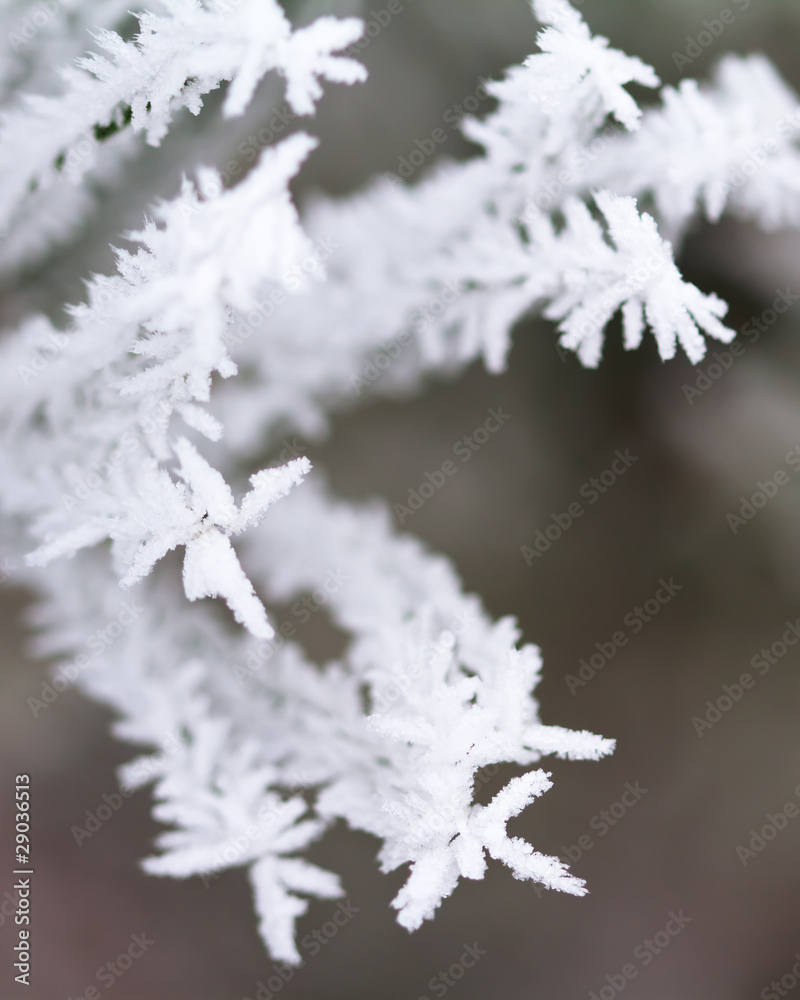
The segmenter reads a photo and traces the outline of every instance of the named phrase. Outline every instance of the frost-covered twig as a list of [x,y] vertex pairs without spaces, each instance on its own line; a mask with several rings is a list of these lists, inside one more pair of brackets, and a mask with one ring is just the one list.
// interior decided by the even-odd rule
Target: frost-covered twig
[[25,222],[27,244],[31,243],[32,213],[50,237],[62,235],[41,208],[59,209],[59,199],[47,194],[54,187],[70,207],[58,211],[62,229],[73,229],[81,213],[81,201],[73,205],[72,190],[96,164],[101,148],[112,135],[129,130],[144,133],[149,144],[159,145],[177,112],[184,107],[197,116],[207,94],[230,80],[222,110],[227,117],[244,113],[262,76],[273,70],[285,77],[287,101],[296,114],[310,115],[321,93],[320,79],[350,84],[365,78],[363,67],[352,59],[334,54],[360,37],[361,25],[356,19],[322,18],[294,32],[277,0],[241,0],[235,4],[222,0],[161,0],[163,15],[146,11],[139,16],[140,32],[129,42],[111,30],[101,29],[95,37],[100,50],[78,59],[78,66],[62,69],[63,93],[46,97],[27,93],[0,117],[0,231],[12,236],[16,219]]
[[[131,251],[117,250],[117,274],[93,277],[64,330],[43,315],[27,315],[0,345],[0,501],[29,567],[49,564],[47,575],[28,574],[46,596],[38,610],[38,652],[66,657],[60,668],[118,713],[117,734],[146,748],[123,772],[130,784],[154,782],[155,816],[169,825],[145,867],[154,874],[208,876],[235,864],[249,867],[262,937],[276,958],[299,961],[293,930],[311,895],[330,899],[341,892],[338,878],[297,856],[338,819],[379,839],[382,869],[410,865],[409,877],[392,904],[409,930],[431,916],[461,878],[482,878],[488,856],[504,862],[516,876],[581,895],[583,880],[507,831],[507,822],[551,785],[540,758],[596,759],[611,751],[613,740],[542,724],[534,697],[541,658],[508,618],[492,622],[446,561],[392,532],[385,510],[337,503],[311,480],[307,458],[252,473],[266,445],[287,423],[313,434],[324,430],[329,409],[361,398],[365,357],[384,348],[394,363],[377,388],[413,387],[429,372],[451,371],[481,355],[491,371],[503,369],[516,320],[536,312],[558,321],[561,338],[587,366],[599,363],[608,321],[621,312],[625,347],[637,348],[649,326],[664,360],[681,346],[694,362],[704,356],[704,334],[728,341],[724,303],[682,279],[673,254],[696,211],[716,218],[726,205],[768,226],[796,220],[794,97],[762,61],[728,60],[711,87],[665,91],[663,108],[641,112],[626,85],[657,86],[653,70],[594,36],[567,0],[534,0],[542,50],[489,86],[498,108],[463,127],[484,153],[462,164],[443,164],[414,187],[383,182],[342,201],[319,200],[300,223],[288,186],[315,142],[301,132],[267,151],[236,185],[223,192],[220,176],[193,164],[178,196],[154,206]],[[241,115],[266,71],[278,70],[295,113],[310,114],[326,80],[353,83],[364,71],[338,52],[359,36],[357,21],[322,18],[294,32],[275,0],[164,0],[162,13],[141,13],[139,36],[128,42],[106,30],[97,37],[102,50],[64,73],[62,94],[30,98],[5,111],[0,128],[0,226],[13,225],[6,260],[70,237],[100,143],[112,167],[137,129],[158,144],[179,109],[199,112],[205,94],[228,81],[222,113]],[[318,670],[303,654],[294,621],[272,630],[264,607],[324,586],[331,617],[349,640],[341,659]],[[752,138],[764,138],[763,107],[782,112],[775,158],[733,190],[728,173]],[[485,806],[473,801],[480,768],[505,762],[525,768]],[[118,583],[135,588],[139,611],[120,625]],[[223,596],[245,630],[212,614],[200,598]],[[75,656],[99,634],[111,637],[113,656]],[[48,222],[69,177],[78,195]],[[164,555],[183,548],[182,589]],[[699,153],[691,170],[677,170],[688,148]],[[296,277],[309,259],[314,280]]]

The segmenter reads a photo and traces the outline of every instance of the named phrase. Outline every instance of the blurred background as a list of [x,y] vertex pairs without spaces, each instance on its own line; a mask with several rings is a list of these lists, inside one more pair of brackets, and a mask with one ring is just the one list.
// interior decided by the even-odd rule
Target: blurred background
[[[621,351],[619,327],[611,325],[602,366],[593,372],[558,351],[551,325],[520,323],[507,373],[492,378],[478,364],[453,383],[432,383],[413,401],[376,401],[336,418],[330,440],[305,449],[341,496],[399,502],[498,406],[511,415],[508,424],[404,526],[450,559],[493,616],[516,615],[526,639],[541,645],[545,666],[539,694],[543,721],[617,738],[617,753],[600,763],[547,763],[555,786],[509,827],[544,852],[558,854],[587,882],[591,895],[577,899],[515,881],[501,864],[492,864],[483,882],[463,882],[434,919],[411,936],[396,925],[389,903],[406,875],[380,875],[371,838],[337,828],[312,853],[342,875],[354,915],[282,987],[257,935],[245,873],[228,872],[209,884],[147,878],[138,868],[155,835],[148,792],[138,792],[80,848],[70,830],[119,788],[114,769],[135,752],[109,737],[110,714],[70,690],[34,720],[26,703],[47,678],[47,666],[25,658],[22,613],[32,596],[10,584],[2,592],[2,824],[0,858],[11,858],[10,822],[14,773],[31,773],[33,793],[35,987],[15,989],[10,972],[15,929],[6,915],[0,927],[0,997],[77,1000],[138,933],[156,943],[108,988],[116,1000],[225,1000],[285,998],[516,1000],[627,996],[639,1000],[748,1000],[800,994],[800,854],[800,816],[788,819],[771,841],[750,839],[790,802],[800,807],[800,647],[772,646],[800,616],[800,478],[787,457],[800,443],[800,302],[774,321],[768,311],[780,290],[800,293],[800,233],[765,234],[728,220],[713,228],[698,224],[679,261],[687,278],[730,302],[729,324],[739,331],[756,316],[765,332],[739,336],[742,351],[729,368],[660,362],[651,341],[634,354]],[[403,0],[403,11],[362,50],[370,81],[356,88],[329,88],[310,130],[322,139],[297,189],[345,193],[396,165],[476,84],[534,51],[536,28],[525,0]],[[46,287],[37,271],[21,275],[6,313],[81,297],[80,275],[110,266],[107,243],[138,222],[148,196],[176,194],[180,163],[216,112],[213,100],[199,120],[187,120],[145,166],[131,164],[131,197],[108,197],[74,248],[48,262]],[[680,78],[673,59],[723,8],[722,0],[587,0],[580,7],[594,31],[652,64],[668,84]],[[800,4],[789,0],[730,1],[737,19],[683,74],[703,77],[725,52],[766,51],[789,82],[800,90]],[[268,119],[279,90],[268,83],[245,121],[218,131],[207,158],[222,164],[239,137]],[[727,517],[781,468],[790,481],[734,535]],[[538,558],[524,559],[521,551],[576,500],[586,512]],[[592,504],[586,486],[627,449],[637,460]],[[583,686],[567,682],[573,676],[621,630],[629,639]],[[336,904],[315,902],[301,922],[301,936],[330,927]],[[306,4],[298,16],[324,11],[371,13],[356,2]],[[467,943],[485,952],[465,974],[449,973]],[[674,595],[653,614],[645,609],[664,581],[674,581]],[[723,698],[745,671],[755,682],[735,704]],[[474,151],[450,132],[445,155],[464,158]],[[750,664],[765,647],[775,662],[763,673]],[[480,791],[483,802],[507,776],[500,772]],[[8,863],[0,871],[0,897],[13,882]]]

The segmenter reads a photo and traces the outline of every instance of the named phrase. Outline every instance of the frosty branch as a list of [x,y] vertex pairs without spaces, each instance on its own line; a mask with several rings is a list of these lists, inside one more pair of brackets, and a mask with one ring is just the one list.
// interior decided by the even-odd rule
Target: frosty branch
[[[768,227],[798,223],[798,100],[763,59],[726,58],[709,86],[686,82],[643,112],[626,87],[658,87],[654,70],[597,38],[566,0],[534,0],[540,51],[487,87],[497,107],[463,129],[484,151],[464,163],[441,163],[414,186],[378,182],[346,200],[319,200],[299,219],[288,186],[316,142],[301,132],[266,150],[239,183],[224,190],[217,173],[194,163],[175,198],[159,202],[117,255],[117,273],[90,278],[84,303],[68,308],[61,323],[31,312],[7,332],[0,347],[0,423],[4,437],[0,500],[31,585],[39,589],[37,652],[67,658],[115,611],[119,586],[134,587],[144,612],[78,680],[85,691],[118,711],[116,734],[150,752],[123,770],[132,783],[154,782],[155,816],[168,825],[146,870],[182,878],[247,865],[263,940],[275,957],[295,963],[294,925],[310,897],[339,896],[339,879],[299,856],[336,819],[378,838],[383,871],[409,865],[409,877],[393,903],[403,926],[414,930],[452,893],[460,878],[482,878],[488,856],[505,863],[515,876],[580,895],[585,885],[560,862],[506,831],[506,823],[551,786],[542,756],[595,760],[613,750],[613,740],[542,724],[533,694],[542,663],[510,618],[492,622],[476,598],[465,594],[450,564],[392,530],[385,507],[337,503],[303,457],[255,472],[264,447],[286,429],[321,435],[331,409],[354,404],[363,361],[392,338],[409,346],[371,392],[418,386],[432,373],[453,371],[481,356],[490,372],[503,370],[516,321],[537,313],[557,322],[561,343],[590,367],[600,363],[606,327],[620,313],[625,348],[637,348],[651,329],[661,358],[704,356],[707,336],[729,342],[725,302],[685,281],[674,260],[682,239],[699,212],[714,221],[726,210]],[[158,145],[182,110],[198,115],[209,92],[225,84],[222,115],[241,116],[265,73],[280,73],[293,112],[311,115],[324,81],[351,84],[366,77],[360,65],[339,53],[359,38],[360,22],[324,17],[295,30],[275,0],[163,0],[129,41],[111,30],[122,8],[107,3],[96,51],[63,72],[60,93],[9,101],[0,124],[0,224],[9,231],[0,266],[10,270],[73,238],[85,213],[92,170],[109,178],[139,133]],[[342,584],[330,596],[330,614],[349,639],[341,660],[316,670],[295,640],[274,634],[264,607],[312,591],[334,569]],[[527,768],[484,806],[473,801],[478,771],[506,761]],[[325,280],[294,281],[299,263],[333,239]],[[762,168],[733,183],[733,172],[755,144],[771,150]],[[223,597],[240,626],[190,600]],[[183,552],[182,588],[167,553]],[[167,734],[181,733],[169,754],[157,752]]]

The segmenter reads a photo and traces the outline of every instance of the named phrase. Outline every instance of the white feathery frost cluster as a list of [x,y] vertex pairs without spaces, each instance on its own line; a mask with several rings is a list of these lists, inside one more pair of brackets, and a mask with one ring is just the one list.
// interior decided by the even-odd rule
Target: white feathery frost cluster
[[[649,329],[664,360],[681,348],[694,363],[704,356],[707,337],[730,341],[723,301],[682,279],[674,251],[699,211],[715,221],[726,209],[769,228],[798,222],[798,100],[764,59],[727,57],[710,84],[665,88],[660,106],[640,110],[626,86],[658,87],[655,71],[594,36],[568,0],[533,0],[541,50],[486,87],[497,105],[484,119],[465,119],[462,130],[483,152],[463,163],[443,162],[413,186],[384,178],[345,200],[317,199],[300,218],[289,187],[316,141],[301,131],[268,148],[233,185],[197,161],[172,199],[141,206],[146,220],[116,253],[117,272],[89,277],[83,302],[47,316],[21,297],[0,343],[0,500],[15,557],[38,592],[36,651],[70,665],[94,629],[117,617],[122,599],[134,600],[137,613],[106,653],[78,670],[81,688],[117,711],[116,735],[145,749],[122,770],[129,785],[153,784],[155,818],[168,825],[145,869],[157,875],[211,877],[231,866],[248,867],[262,937],[276,959],[298,962],[293,927],[311,898],[341,895],[338,877],[304,860],[301,852],[338,819],[377,838],[383,871],[409,866],[408,879],[393,902],[404,927],[416,929],[465,878],[482,878],[489,857],[504,862],[516,877],[580,895],[585,885],[560,862],[507,832],[506,823],[551,786],[542,756],[595,760],[612,751],[614,741],[541,723],[534,693],[542,663],[510,618],[492,621],[446,561],[392,530],[385,506],[339,503],[304,457],[258,470],[259,456],[289,428],[314,436],[326,431],[328,413],[377,392],[414,388],[429,374],[457,371],[480,355],[491,372],[503,370],[516,321],[535,312],[557,322],[561,342],[590,367],[599,364],[608,323],[620,313],[625,347],[637,348]],[[120,184],[128,162],[151,154],[187,112],[214,118],[206,96],[225,85],[219,114],[230,119],[248,113],[264,75],[279,73],[293,115],[311,116],[326,83],[356,84],[367,74],[345,51],[360,37],[361,21],[326,16],[294,28],[276,0],[155,0],[131,30],[125,4],[104,0],[29,31],[22,4],[6,5],[0,19],[21,40],[0,78],[5,105],[0,118],[0,271],[9,278],[78,240],[100,192]],[[340,659],[317,668],[285,624],[270,624],[266,608],[319,589],[348,643]],[[474,802],[481,769],[505,762],[525,768],[485,805]],[[390,341],[401,345],[395,365],[377,381],[364,376],[366,360]],[[302,263],[324,257],[327,270],[300,281]],[[212,614],[203,597],[222,597],[232,613]],[[756,171],[743,166],[755,146],[767,151]],[[48,70],[55,53],[65,66],[56,80]]]

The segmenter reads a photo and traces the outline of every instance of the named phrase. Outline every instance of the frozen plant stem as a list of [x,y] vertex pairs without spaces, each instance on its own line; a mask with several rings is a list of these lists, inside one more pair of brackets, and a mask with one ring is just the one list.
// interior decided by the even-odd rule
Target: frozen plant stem
[[[84,303],[68,307],[60,328],[43,315],[27,314],[0,344],[0,424],[3,434],[0,498],[19,571],[41,594],[35,650],[71,664],[87,637],[118,616],[119,588],[133,587],[141,614],[114,638],[113,651],[74,669],[83,690],[118,711],[115,734],[146,749],[121,771],[130,784],[153,783],[154,816],[168,826],[144,867],[153,874],[209,877],[230,866],[249,868],[261,935],[274,958],[296,963],[295,922],[310,898],[342,895],[338,877],[306,861],[300,853],[338,819],[377,837],[382,870],[411,869],[393,904],[408,930],[430,917],[462,878],[482,878],[489,857],[505,862],[515,876],[580,895],[586,888],[561,862],[506,832],[506,823],[551,786],[542,756],[595,760],[612,751],[613,740],[542,724],[534,695],[541,664],[537,647],[522,643],[513,619],[490,620],[475,597],[465,595],[450,564],[392,529],[386,508],[333,500],[303,455],[239,478],[285,430],[322,434],[329,410],[352,402],[363,365],[389,342],[400,344],[395,364],[368,391],[388,392],[483,358],[490,371],[503,370],[516,320],[537,312],[557,322],[561,343],[590,367],[600,363],[607,324],[620,312],[625,348],[637,348],[649,329],[664,360],[683,350],[694,363],[704,357],[707,336],[729,342],[725,303],[682,279],[674,252],[699,212],[714,220],[727,210],[769,228],[800,222],[797,136],[798,100],[763,58],[726,58],[707,87],[687,81],[643,112],[625,86],[659,86],[654,70],[593,34],[567,0],[533,0],[541,50],[488,86],[497,110],[462,127],[483,152],[465,163],[444,163],[411,187],[379,181],[350,199],[318,201],[300,220],[288,187],[316,142],[302,131],[267,149],[236,185],[224,190],[217,173],[194,163],[175,198],[156,204],[117,256],[117,273],[90,278]],[[110,184],[128,157],[148,155],[135,138],[159,145],[182,108],[199,115],[205,95],[226,82],[223,116],[242,116],[264,74],[280,73],[293,114],[311,115],[325,82],[353,84],[366,78],[362,66],[340,53],[360,36],[359,20],[324,17],[294,30],[276,0],[163,0],[139,16],[140,32],[128,42],[111,29],[124,10],[109,0],[94,52],[63,72],[59,94],[7,99],[0,127],[0,226],[7,230],[0,266],[7,275],[75,239],[92,204],[93,177]],[[274,635],[263,604],[293,599],[334,579],[327,607],[350,641],[343,658],[319,671],[296,643]],[[506,761],[527,768],[484,806],[473,802],[478,772]],[[744,151],[771,139],[771,156],[742,184],[729,180]],[[30,39],[29,79],[49,54],[51,34]],[[223,597],[236,622],[209,614],[199,597]],[[183,559],[182,588],[164,557],[177,548]],[[319,247],[332,248],[326,281],[320,267]],[[218,469],[202,454],[212,441]]]

